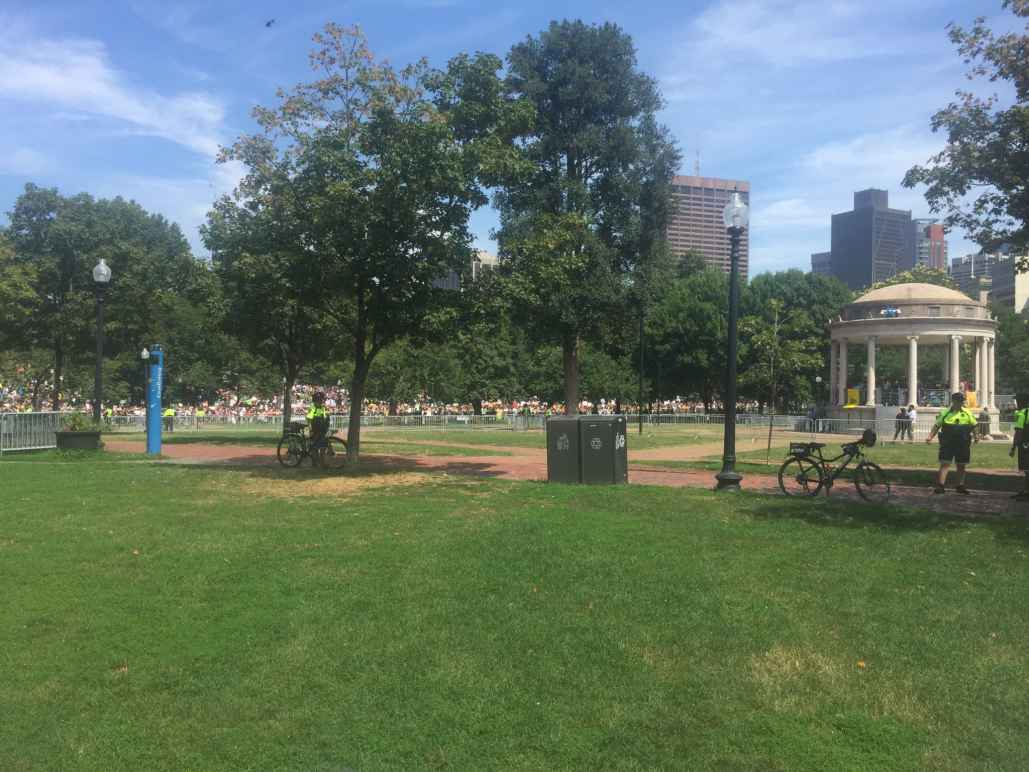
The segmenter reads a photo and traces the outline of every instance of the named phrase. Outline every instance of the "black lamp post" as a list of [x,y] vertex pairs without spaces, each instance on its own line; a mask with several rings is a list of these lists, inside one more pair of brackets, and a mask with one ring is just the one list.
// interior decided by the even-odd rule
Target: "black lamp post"
[[103,318],[103,310],[106,292],[111,278],[111,271],[102,257],[93,270],[94,287],[96,302],[96,350],[95,377],[93,407],[93,419],[95,424],[99,425],[102,417],[101,406],[103,395],[103,384],[102,365],[104,345]]
[[731,249],[731,266],[729,290],[728,347],[725,394],[725,413],[722,469],[716,476],[718,490],[739,490],[742,477],[735,469],[735,434],[737,391],[737,328],[739,285],[739,273],[738,269],[740,240],[748,221],[748,208],[739,192],[735,192],[723,211],[724,222],[730,239]]

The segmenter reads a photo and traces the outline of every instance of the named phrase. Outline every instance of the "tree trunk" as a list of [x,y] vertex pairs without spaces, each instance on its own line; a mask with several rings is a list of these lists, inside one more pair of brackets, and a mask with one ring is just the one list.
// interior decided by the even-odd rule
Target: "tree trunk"
[[350,408],[347,441],[348,448],[347,457],[348,464],[359,460],[361,422],[367,377],[370,363],[361,358],[355,363],[350,392]]
[[562,345],[565,394],[565,409],[567,415],[578,415],[578,380],[579,376],[578,359],[578,338],[570,335],[564,338]]
[[396,398],[390,398],[388,405],[388,415],[392,417],[396,417],[398,410],[398,404]]
[[52,411],[59,411],[61,404],[61,382],[63,377],[64,357],[63,341],[59,338],[55,340],[55,363],[52,387]]
[[473,408],[473,414],[477,416],[482,416],[482,400],[478,398],[472,399],[471,403]]
[[285,433],[289,428],[292,416],[292,389],[296,380],[287,378],[283,388],[283,432]]

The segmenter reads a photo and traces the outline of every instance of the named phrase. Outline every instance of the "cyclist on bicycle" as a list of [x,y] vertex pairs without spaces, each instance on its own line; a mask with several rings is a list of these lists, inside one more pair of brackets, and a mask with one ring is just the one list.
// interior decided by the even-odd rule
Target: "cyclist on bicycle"
[[312,450],[317,451],[312,457],[317,461],[321,456],[321,451],[325,449],[327,445],[326,441],[329,429],[329,414],[325,406],[325,393],[316,391],[312,397],[313,403],[307,412],[306,416],[310,429],[311,446]]

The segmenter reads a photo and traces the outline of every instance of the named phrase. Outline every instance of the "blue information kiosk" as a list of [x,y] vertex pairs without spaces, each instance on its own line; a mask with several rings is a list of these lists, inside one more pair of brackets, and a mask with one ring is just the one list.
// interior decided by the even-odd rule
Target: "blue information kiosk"
[[146,449],[147,455],[159,455],[161,451],[163,371],[164,356],[161,344],[155,344],[148,350],[144,348],[144,358],[147,362],[147,382]]

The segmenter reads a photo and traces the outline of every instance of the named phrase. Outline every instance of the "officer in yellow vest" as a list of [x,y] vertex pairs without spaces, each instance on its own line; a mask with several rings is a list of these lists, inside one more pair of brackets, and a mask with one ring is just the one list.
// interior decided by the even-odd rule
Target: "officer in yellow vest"
[[1017,500],[1024,501],[1029,500],[1029,432],[1026,427],[1029,423],[1029,393],[1019,393],[1016,398],[1018,408],[1015,413],[1013,442],[1009,455],[1014,456],[1017,449],[1018,457],[1018,468],[1024,472],[1024,486],[1022,491],[1012,497]]
[[162,411],[162,417],[165,431],[172,432],[174,431],[174,426],[175,410],[169,406]]
[[951,398],[951,404],[948,409],[940,413],[926,441],[930,444],[938,432],[940,436],[940,448],[938,456],[940,463],[937,481],[933,491],[936,495],[945,493],[945,485],[951,462],[956,463],[957,474],[955,492],[966,496],[970,493],[964,484],[967,464],[970,460],[971,444],[980,440],[975,432],[977,421],[975,416],[964,407],[965,397],[962,392],[955,392]]
[[315,452],[312,456],[313,462],[321,463],[322,452],[326,446],[326,438],[328,434],[330,420],[328,411],[325,407],[325,393],[316,391],[312,397],[313,403],[307,412],[306,417],[310,427],[311,447]]

